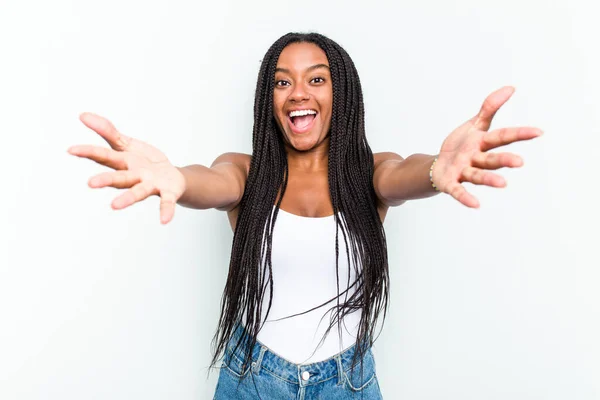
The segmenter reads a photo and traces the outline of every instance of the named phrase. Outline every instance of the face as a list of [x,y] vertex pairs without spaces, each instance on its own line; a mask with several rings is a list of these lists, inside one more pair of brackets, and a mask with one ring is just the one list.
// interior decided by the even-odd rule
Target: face
[[327,58],[325,52],[319,47],[312,43],[293,43],[284,48],[279,57],[276,68],[274,94],[274,116],[284,137],[286,145],[298,151],[308,151],[324,145],[324,141],[328,136],[331,120],[333,98],[331,77]]

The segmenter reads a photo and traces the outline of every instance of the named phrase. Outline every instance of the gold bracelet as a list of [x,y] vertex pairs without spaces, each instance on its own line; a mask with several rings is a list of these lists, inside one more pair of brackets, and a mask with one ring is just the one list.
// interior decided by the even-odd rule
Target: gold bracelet
[[439,192],[440,190],[435,184],[433,181],[433,169],[438,159],[438,157],[436,156],[430,168],[429,175],[431,184],[434,189]]

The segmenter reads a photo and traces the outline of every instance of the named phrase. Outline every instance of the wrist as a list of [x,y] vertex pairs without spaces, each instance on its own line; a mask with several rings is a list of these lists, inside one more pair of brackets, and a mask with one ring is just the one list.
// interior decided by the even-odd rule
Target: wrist
[[438,159],[438,156],[435,156],[429,170],[429,177],[430,183],[433,188],[436,192],[440,192],[440,191],[439,187],[435,184],[434,177],[434,168]]
[[175,168],[178,173],[179,179],[181,183],[181,196],[179,200],[181,201],[185,201],[184,198],[187,189],[189,185],[188,178],[189,180],[188,172],[190,172],[185,169],[185,167],[175,167]]

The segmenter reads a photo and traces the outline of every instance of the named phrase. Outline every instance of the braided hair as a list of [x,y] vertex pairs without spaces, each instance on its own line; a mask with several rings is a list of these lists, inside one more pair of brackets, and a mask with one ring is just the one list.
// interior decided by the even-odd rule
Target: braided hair
[[[240,338],[234,347],[243,346],[245,350],[244,369],[248,367],[261,323],[266,317],[261,314],[263,301],[268,300],[267,316],[271,307],[273,288],[271,256],[272,235],[281,202],[287,186],[288,166],[282,134],[279,130],[273,111],[274,76],[278,58],[285,47],[292,43],[305,42],[316,44],[324,51],[329,61],[333,92],[333,99],[328,162],[328,177],[330,196],[335,217],[336,229],[335,245],[338,297],[326,336],[334,325],[348,314],[358,310],[362,311],[357,333],[357,342],[352,364],[352,369],[374,342],[374,332],[382,312],[384,322],[387,309],[389,292],[389,274],[385,234],[377,209],[377,199],[373,185],[374,162],[372,153],[365,136],[364,105],[359,76],[352,60],[342,47],[327,37],[316,33],[290,33],[281,37],[271,46],[262,60],[255,93],[253,139],[253,152],[244,193],[239,206],[239,212],[234,234],[229,271],[221,303],[221,312],[218,327],[212,341],[213,353],[211,367],[215,366],[238,324],[245,318],[245,326],[249,339]],[[349,269],[352,261],[356,271],[355,292],[341,304],[339,293],[339,240],[345,240]],[[266,285],[270,287],[270,296],[265,300]]]

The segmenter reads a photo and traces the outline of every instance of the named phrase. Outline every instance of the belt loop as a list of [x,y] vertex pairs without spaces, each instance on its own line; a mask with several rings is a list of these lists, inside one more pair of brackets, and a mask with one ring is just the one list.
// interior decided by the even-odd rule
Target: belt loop
[[338,371],[338,385],[342,385],[344,377],[343,376],[343,367],[341,357],[342,356],[338,354],[335,358],[337,363]]
[[262,346],[258,357],[256,361],[252,363],[253,372],[256,376],[259,373],[263,357],[268,347]]

